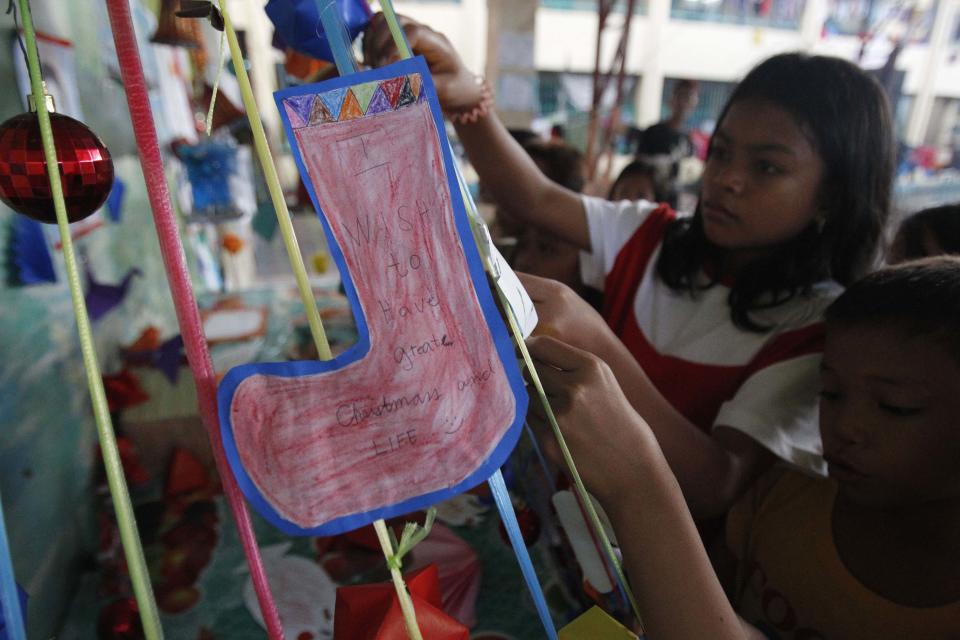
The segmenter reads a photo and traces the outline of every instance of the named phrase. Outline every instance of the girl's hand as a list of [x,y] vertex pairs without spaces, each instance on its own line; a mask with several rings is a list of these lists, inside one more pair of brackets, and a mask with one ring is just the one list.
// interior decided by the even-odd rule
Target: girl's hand
[[[647,638],[706,638],[746,640],[759,637],[737,618],[717,579],[679,487],[647,423],[630,407],[609,367],[594,356],[549,337],[533,337],[527,342],[564,436],[587,488],[598,498],[612,521],[644,621]],[[533,400],[528,418],[542,433],[546,421],[539,402]],[[549,433],[540,440],[550,456],[556,457],[559,446]]]
[[619,343],[619,339],[615,336],[601,316],[588,303],[569,287],[557,281],[524,273],[517,272],[518,277],[534,303],[539,319],[534,335],[545,335],[555,337],[569,344],[599,356],[604,357],[602,345]]
[[[443,34],[403,16],[398,17],[413,53],[424,57],[429,67],[441,106],[448,111],[459,111],[469,109],[479,104],[482,98],[481,85],[477,83],[476,76],[467,69],[449,41]],[[377,13],[372,19],[363,37],[364,62],[373,67],[380,67],[401,59],[383,13]]]
[[[647,460],[663,458],[658,445],[647,424],[634,410],[624,395],[611,369],[600,358],[548,336],[528,338],[527,343],[545,391],[575,463],[586,485],[607,509],[616,509],[618,502],[631,497],[644,469],[666,468],[665,464],[648,464]],[[543,435],[541,442],[548,456],[558,465],[563,466],[563,460],[559,445],[552,432],[542,404],[537,398],[531,398],[527,421]]]

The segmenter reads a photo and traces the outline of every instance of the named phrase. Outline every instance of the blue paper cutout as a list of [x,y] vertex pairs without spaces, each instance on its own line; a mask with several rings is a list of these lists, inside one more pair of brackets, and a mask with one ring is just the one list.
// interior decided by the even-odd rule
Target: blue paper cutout
[[[285,45],[299,52],[321,60],[333,61],[334,57],[330,45],[321,28],[321,23],[317,0],[269,0],[264,10],[275,26],[277,34]],[[357,37],[366,27],[372,15],[369,5],[365,0],[336,0],[340,15],[347,29],[351,41]],[[328,4],[334,0],[324,0],[323,5]]]
[[30,285],[56,282],[57,278],[46,238],[41,224],[33,219],[18,215],[13,218],[11,228],[10,249],[13,275],[17,285]]
[[126,189],[125,184],[120,178],[115,176],[111,191],[106,201],[107,211],[109,219],[115,223],[119,223],[121,219],[123,198]]

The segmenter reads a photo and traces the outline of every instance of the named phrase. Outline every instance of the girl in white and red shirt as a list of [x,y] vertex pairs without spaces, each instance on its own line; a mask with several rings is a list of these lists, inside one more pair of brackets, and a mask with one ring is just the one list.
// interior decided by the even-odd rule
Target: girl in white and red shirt
[[[693,217],[678,217],[670,208],[645,202],[608,202],[581,196],[548,181],[510,136],[490,106],[488,89],[467,71],[444,36],[412,21],[405,26],[410,44],[429,63],[439,98],[484,185],[511,215],[591,252],[604,276],[589,284],[604,286],[603,318],[566,287],[545,279],[522,277],[541,317],[541,331],[601,357],[612,368],[627,398],[653,430],[696,517],[721,516],[756,476],[778,458],[822,472],[816,414],[819,358],[822,350],[821,312],[842,287],[868,268],[889,208],[893,165],[893,144],[888,105],[880,85],[853,64],[833,58],[786,54],[762,62],[740,83],[719,118],[704,171],[700,202]],[[393,56],[385,23],[377,17],[365,38],[368,61],[377,64]]]

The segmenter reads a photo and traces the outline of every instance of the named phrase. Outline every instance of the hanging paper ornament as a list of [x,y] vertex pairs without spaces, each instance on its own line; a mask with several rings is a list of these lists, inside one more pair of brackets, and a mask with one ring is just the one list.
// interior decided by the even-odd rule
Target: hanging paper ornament
[[[66,206],[68,221],[74,222],[84,219],[96,211],[104,203],[113,185],[114,171],[110,153],[100,139],[84,124],[66,115],[50,112],[50,118]],[[0,125],[0,199],[13,209],[41,222],[56,223],[54,208],[42,145],[38,116],[33,112],[17,115]]]
[[219,223],[238,218],[256,211],[256,202],[253,187],[252,167],[249,148],[239,146],[230,139],[208,138],[195,145],[183,144],[176,147],[176,152],[185,167],[184,180],[180,190],[181,208],[189,222]]

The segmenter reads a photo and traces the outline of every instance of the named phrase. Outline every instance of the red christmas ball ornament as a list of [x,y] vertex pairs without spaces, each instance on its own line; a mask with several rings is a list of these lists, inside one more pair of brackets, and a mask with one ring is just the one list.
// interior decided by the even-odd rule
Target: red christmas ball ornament
[[[56,223],[53,199],[48,179],[38,117],[35,112],[17,115],[0,125],[0,200],[16,211],[43,223]],[[106,199],[113,185],[114,171],[111,156],[104,144],[86,125],[68,116],[51,112],[50,116],[68,219],[71,223],[82,220],[96,211]]]

